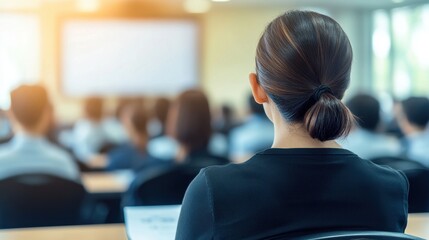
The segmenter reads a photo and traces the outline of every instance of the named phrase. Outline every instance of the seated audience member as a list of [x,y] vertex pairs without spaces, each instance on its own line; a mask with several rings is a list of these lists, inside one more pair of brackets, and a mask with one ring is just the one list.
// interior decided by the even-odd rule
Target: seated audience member
[[235,118],[235,113],[233,107],[229,105],[225,104],[223,104],[220,109],[217,119],[215,119],[214,123],[214,127],[215,131],[229,138],[230,132],[233,128],[235,128],[238,124]]
[[147,152],[146,147],[148,139],[147,126],[147,114],[145,109],[142,105],[130,104],[125,106],[121,114],[121,121],[127,133],[129,139],[129,142],[123,144],[111,150],[105,155],[101,155],[93,159],[90,165],[104,167],[108,170],[131,169],[138,171],[145,167],[156,164],[160,161],[152,157]]
[[0,110],[0,144],[6,142],[10,140],[12,136],[12,133],[11,124],[6,112],[2,110]]
[[178,146],[176,142],[170,137],[166,133],[166,124],[168,112],[171,104],[169,99],[164,98],[158,98],[155,103],[152,112],[153,117],[148,126],[150,134],[152,138],[148,144],[148,151],[151,155],[163,160],[170,160],[174,158],[178,150]]
[[257,154],[244,163],[209,167],[202,170],[189,186],[184,198],[175,239],[292,239],[296,236],[326,231],[361,230],[404,232],[407,223],[408,183],[404,174],[390,168],[386,168],[362,159],[336,143],[335,139],[348,134],[354,122],[353,116],[341,100],[349,84],[352,59],[352,49],[348,38],[338,23],[330,17],[310,11],[290,11],[278,17],[268,25],[259,42],[256,53],[256,73],[249,74],[250,83],[255,101],[264,105],[265,112],[274,125],[275,135],[272,148]]
[[189,90],[182,93],[173,104],[168,117],[167,133],[178,143],[179,149],[175,158],[176,162],[182,164],[196,164],[202,167],[211,165],[228,163],[227,159],[215,155],[210,152],[209,147],[210,142],[212,139],[211,116],[208,100],[204,94],[204,93],[198,90]]
[[[153,156],[159,159],[166,160],[171,160],[175,158],[179,154],[180,148],[179,144],[176,140],[169,136],[165,133],[166,129],[167,113],[170,108],[170,104],[166,105],[165,100],[160,100],[162,101],[155,104],[155,110],[158,121],[161,125],[162,133],[163,135],[154,138],[149,141],[148,146],[148,152]],[[208,150],[211,154],[224,157],[227,155],[228,143],[226,137],[220,134],[213,133],[211,134],[208,146]]]
[[355,96],[346,103],[352,114],[356,116],[358,124],[349,134],[346,139],[339,139],[339,142],[342,147],[351,151],[360,156],[361,158],[370,160],[379,157],[399,156],[401,153],[401,146],[399,142],[396,138],[388,136],[378,132],[378,128],[380,124],[380,104],[377,99],[369,95],[363,94]]
[[114,114],[111,115],[106,117],[103,121],[103,126],[108,139],[113,143],[116,144],[121,144],[129,141],[125,128],[122,123],[121,118],[122,113],[126,107],[130,104],[136,103],[138,101],[132,98],[122,98],[118,100]]
[[402,131],[405,135],[405,151],[408,158],[414,160],[421,162],[424,165],[429,167],[429,155],[427,150],[429,145],[429,135],[426,129],[427,125],[429,121],[429,100],[425,97],[411,97],[399,103],[397,110],[397,120]]
[[51,123],[52,113],[52,108],[50,104],[46,90],[40,86],[23,85],[19,87],[11,92],[11,105],[9,115],[11,119],[15,135],[10,142],[0,147],[0,178],[4,178],[16,175],[30,173],[37,173],[50,174],[76,181],[80,181],[80,174],[77,166],[68,153],[50,143],[46,139],[46,135]]
[[84,163],[88,162],[96,156],[101,151],[102,147],[109,143],[108,137],[105,131],[105,129],[102,123],[103,117],[103,102],[101,98],[92,97],[85,100],[84,105],[84,117],[76,122],[72,131],[72,148],[74,153],[78,159]]
[[[208,149],[212,133],[211,124],[211,118],[208,101],[206,97],[201,91],[195,90],[188,90],[181,94],[173,104],[169,112],[167,120],[167,132],[178,144],[179,151],[174,161],[164,164],[160,164],[152,168],[147,168],[137,173],[136,178],[131,184],[123,199],[123,206],[148,205],[180,204],[187,187],[192,180],[202,168],[213,165],[219,165],[228,163],[228,160],[210,153]],[[144,186],[151,185],[149,193]]]
[[166,121],[168,113],[171,103],[169,99],[162,97],[156,100],[153,106],[151,113],[151,119],[149,120],[148,127],[149,137],[152,138],[162,137],[165,136],[165,131]]
[[231,131],[230,140],[231,147],[230,148],[230,158],[236,162],[241,162],[248,159],[249,157],[258,152],[264,150],[268,148],[272,145],[274,136],[274,130],[272,122],[265,115],[263,106],[255,102],[254,98],[250,95],[248,99],[249,106],[250,110],[250,115],[243,125],[236,128]]

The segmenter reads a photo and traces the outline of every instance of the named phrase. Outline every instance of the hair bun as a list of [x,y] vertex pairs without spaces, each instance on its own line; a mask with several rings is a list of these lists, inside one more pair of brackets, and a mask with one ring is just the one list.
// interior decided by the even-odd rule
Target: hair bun
[[334,95],[330,94],[324,94],[322,92],[319,100],[315,102],[313,106],[308,110],[304,117],[304,122],[305,126],[309,133],[312,138],[322,141],[334,140],[349,133],[355,122],[355,120],[352,114],[348,108],[338,99]]

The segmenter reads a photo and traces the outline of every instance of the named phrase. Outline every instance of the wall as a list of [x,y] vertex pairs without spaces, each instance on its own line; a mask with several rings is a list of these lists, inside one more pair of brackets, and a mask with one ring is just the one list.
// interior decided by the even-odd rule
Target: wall
[[258,41],[267,23],[284,11],[282,8],[266,8],[264,9],[251,8],[247,9],[216,9],[207,14],[204,18],[204,32],[202,82],[205,89],[206,89],[213,104],[218,105],[222,103],[226,103],[234,105],[241,114],[245,113],[247,105],[245,103],[250,90],[248,82],[248,74],[255,71],[255,54]]
[[[248,110],[245,103],[250,90],[248,83],[248,74],[254,70],[254,61],[256,45],[263,30],[267,23],[287,9],[278,7],[254,8],[227,8],[217,7],[201,17],[202,27],[201,84],[208,94],[213,106],[218,106],[223,103],[233,104],[241,115]],[[59,68],[59,34],[60,20],[63,16],[74,14],[72,4],[57,4],[53,2],[44,6],[41,13],[42,19],[42,62],[41,77],[42,81],[49,89],[56,107],[57,115],[61,121],[72,121],[80,116],[80,109],[81,100],[65,97],[60,93]],[[363,23],[366,18],[361,12],[341,10],[342,11],[332,11],[332,16],[340,22],[349,35],[354,48],[355,58],[352,76],[353,88],[359,88],[368,72],[368,64],[363,49],[369,47],[362,43],[363,32],[367,31]],[[102,11],[120,13],[125,16],[144,16],[148,14],[147,9],[140,6],[113,6]],[[176,14],[173,9],[161,9],[167,13]],[[109,98],[110,109],[114,105],[114,101]]]

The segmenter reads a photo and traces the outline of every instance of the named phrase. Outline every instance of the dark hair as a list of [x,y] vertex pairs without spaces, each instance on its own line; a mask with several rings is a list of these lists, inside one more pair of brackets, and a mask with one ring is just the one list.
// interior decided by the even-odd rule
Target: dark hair
[[207,148],[212,133],[211,124],[211,117],[208,100],[204,93],[198,90],[188,90],[179,95],[179,96],[173,104],[168,116],[168,123],[167,128],[168,134],[177,140],[181,144],[185,145],[189,151],[194,151]]
[[263,105],[257,103],[254,98],[252,94],[250,94],[248,98],[248,102],[249,106],[250,109],[253,114],[262,115],[266,116],[265,115],[265,112],[263,106]]
[[427,125],[429,121],[429,102],[428,98],[424,97],[411,97],[401,102],[402,108],[405,116],[410,123],[415,125],[421,128],[425,128]]
[[121,97],[118,101],[116,106],[115,113],[115,117],[120,120],[122,112],[130,105],[139,105],[143,107],[144,107],[144,101],[142,98],[134,97]]
[[380,119],[380,104],[378,100],[371,95],[363,94],[359,94],[350,99],[346,104],[347,106],[353,114],[357,119],[359,125],[364,129],[371,131],[375,131],[379,123]]
[[86,117],[90,119],[90,120],[99,121],[102,119],[104,113],[103,110],[103,101],[101,98],[97,97],[90,97],[86,99],[85,98],[84,106],[84,110]]
[[147,136],[147,126],[148,118],[146,110],[143,105],[134,103],[127,106],[124,111],[129,115],[126,116],[130,118],[130,122],[137,133],[142,136]]
[[260,84],[277,106],[285,120],[291,123],[303,123],[311,137],[323,141],[332,140],[348,134],[354,122],[353,116],[341,100],[349,84],[352,59],[352,49],[348,38],[338,23],[331,18],[314,12],[306,11],[292,11],[279,16],[268,25],[258,44],[256,56],[256,68],[258,80]]
[[26,127],[33,127],[38,124],[44,112],[51,107],[46,89],[44,87],[37,85],[22,85],[11,92],[11,111],[18,122]]
[[161,123],[163,128],[165,128],[166,123],[168,114],[168,111],[170,107],[170,100],[166,98],[158,98],[155,103],[154,108],[154,115],[157,120]]

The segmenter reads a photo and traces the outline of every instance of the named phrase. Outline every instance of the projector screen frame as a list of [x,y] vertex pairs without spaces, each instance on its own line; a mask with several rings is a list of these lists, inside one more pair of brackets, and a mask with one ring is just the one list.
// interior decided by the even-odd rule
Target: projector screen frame
[[195,88],[201,88],[202,79],[203,54],[202,47],[203,35],[202,26],[202,21],[199,16],[188,14],[158,14],[154,13],[150,14],[132,14],[128,15],[122,14],[87,14],[82,13],[78,14],[71,14],[60,17],[57,25],[57,52],[56,56],[57,62],[57,84],[60,95],[67,100],[78,100],[93,96],[97,97],[106,98],[137,97],[168,97],[170,98],[175,96],[175,94],[156,94],[158,93],[150,94],[146,93],[138,94],[107,94],[85,95],[79,96],[67,93],[65,89],[63,75],[63,36],[64,26],[67,22],[75,20],[102,21],[102,20],[111,21],[111,20],[118,21],[149,21],[153,20],[158,21],[190,21],[194,23],[196,27],[197,36],[196,43],[196,55],[195,57],[197,65],[195,71],[195,75],[197,79]]

